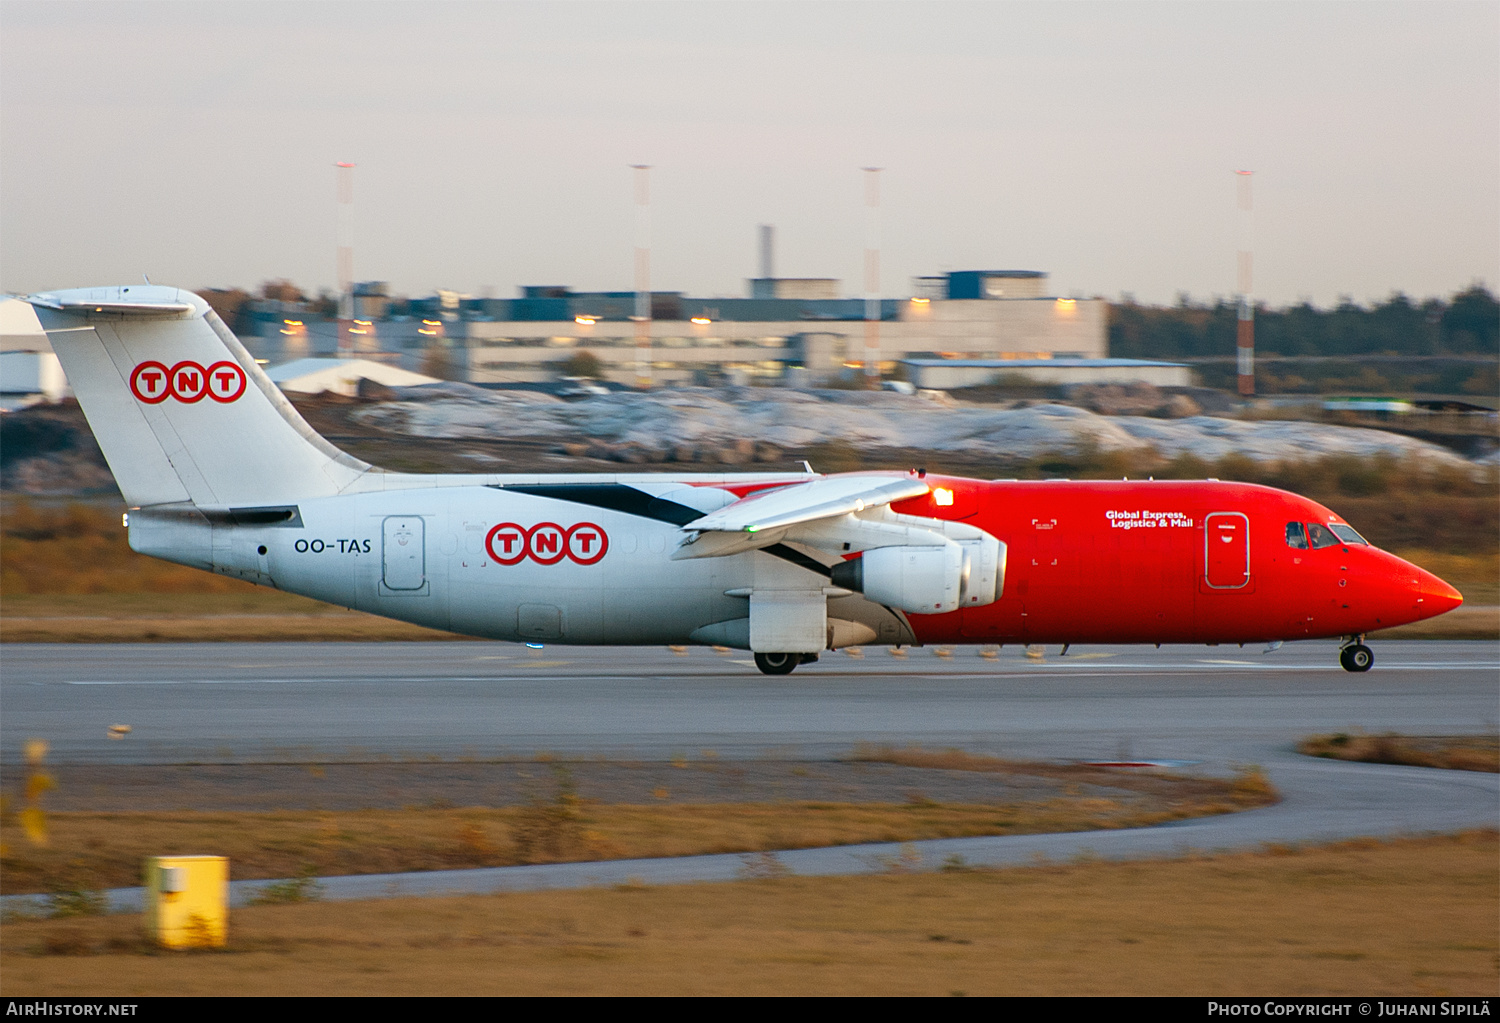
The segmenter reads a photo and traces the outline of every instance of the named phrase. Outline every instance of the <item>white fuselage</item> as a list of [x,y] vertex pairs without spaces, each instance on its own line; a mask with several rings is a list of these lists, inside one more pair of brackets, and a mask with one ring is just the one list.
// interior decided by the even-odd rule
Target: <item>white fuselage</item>
[[[583,644],[719,643],[747,647],[750,592],[811,592],[827,598],[833,642],[911,642],[911,629],[900,613],[830,586],[828,578],[795,552],[752,551],[732,556],[671,560],[683,537],[680,523],[736,501],[736,495],[720,487],[655,476],[646,485],[656,496],[618,482],[582,484],[592,504],[522,491],[546,488],[546,484],[491,484],[492,477],[474,477],[471,486],[447,476],[441,485],[302,500],[293,505],[198,513],[139,509],[130,513],[130,544],[138,551],[340,605],[437,629],[502,640]],[[601,506],[624,501],[632,510]]]

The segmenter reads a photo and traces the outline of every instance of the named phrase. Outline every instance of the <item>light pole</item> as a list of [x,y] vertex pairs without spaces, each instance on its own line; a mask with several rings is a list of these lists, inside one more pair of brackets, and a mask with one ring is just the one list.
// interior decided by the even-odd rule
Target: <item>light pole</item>
[[880,303],[879,174],[882,168],[865,166],[866,245],[865,250],[865,337],[864,370],[865,386],[871,389],[878,388],[880,348]]
[[354,162],[339,161],[335,164],[337,183],[337,239],[336,272],[338,292],[337,329],[337,349],[339,357],[347,357],[352,354],[353,298],[352,289],[353,265],[351,231]]
[[636,224],[635,267],[635,292],[634,315],[636,342],[636,386],[648,390],[652,385],[650,258],[649,165],[631,165],[634,171]]
[[1252,171],[1236,170],[1241,239],[1237,259],[1237,281],[1239,296],[1237,316],[1237,373],[1238,393],[1243,397],[1252,397],[1255,392],[1254,361],[1254,329],[1252,292],[1253,232]]

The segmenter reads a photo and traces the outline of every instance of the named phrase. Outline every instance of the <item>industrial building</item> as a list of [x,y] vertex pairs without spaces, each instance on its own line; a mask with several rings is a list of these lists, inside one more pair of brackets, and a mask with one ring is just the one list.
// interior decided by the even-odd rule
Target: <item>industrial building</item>
[[[1106,301],[1047,295],[1046,274],[1034,270],[959,271],[915,280],[913,297],[868,303],[862,298],[840,298],[837,279],[760,277],[750,281],[747,298],[696,298],[669,291],[651,292],[649,321],[637,321],[635,292],[579,292],[563,286],[528,286],[514,299],[472,298],[441,292],[429,298],[400,302],[377,281],[354,286],[354,320],[343,323],[344,353],[367,357],[380,352],[412,369],[431,366],[435,349],[454,375],[478,384],[556,380],[569,357],[586,350],[600,363],[602,378],[634,384],[645,368],[653,385],[732,381],[815,385],[853,374],[864,363],[867,332],[874,330],[881,372],[891,373],[903,359],[1006,360],[1100,359],[1107,355]],[[299,310],[275,302],[260,302],[253,310],[256,337],[246,339],[258,356],[277,362],[338,352],[339,324],[312,321]],[[878,312],[878,321],[866,320],[867,307]]]

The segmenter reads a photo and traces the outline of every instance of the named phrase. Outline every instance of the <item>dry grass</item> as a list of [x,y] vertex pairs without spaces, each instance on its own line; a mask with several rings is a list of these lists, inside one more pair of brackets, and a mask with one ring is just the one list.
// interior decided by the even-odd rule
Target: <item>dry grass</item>
[[255,588],[248,591],[204,594],[170,593],[6,596],[0,623],[0,641],[43,643],[198,642],[247,642],[318,641],[345,642],[451,640],[468,637],[344,609],[290,594]]
[[46,815],[52,842],[47,849],[27,844],[14,821],[5,825],[0,891],[4,893],[83,891],[140,884],[141,865],[147,856],[210,852],[230,858],[233,879],[284,878],[308,871],[318,875],[362,874],[539,863],[743,852],[973,836],[1059,832],[1145,826],[1237,810],[1272,800],[1273,794],[1241,791],[1234,783],[1182,779],[1179,790],[1114,798],[1073,795],[1048,800],[986,805],[951,805],[916,799],[904,804],[797,802],[704,804],[599,805],[564,796],[520,807],[337,811],[235,812],[56,812]]
[[124,505],[72,504],[62,507],[40,506],[24,500],[7,501],[3,507],[3,530],[0,535],[0,591],[7,597],[30,593],[96,594],[101,593],[236,593],[254,589],[251,584],[136,554],[130,550],[121,518]]
[[1236,809],[1269,804],[1280,798],[1260,766],[1248,765],[1240,768],[1232,780],[1209,778],[1190,778],[1165,770],[1136,769],[1124,770],[1079,764],[1061,764],[1013,761],[956,749],[931,750],[920,747],[893,747],[858,743],[849,759],[858,762],[887,763],[916,768],[1001,773],[1018,773],[1067,781],[1075,786],[1090,784],[1178,798],[1191,793],[1198,798],[1214,800],[1228,799]]
[[165,954],[143,943],[135,916],[9,923],[0,934],[0,983],[4,996],[200,994],[216,995],[689,994],[1020,995],[1094,994],[1257,995],[1494,995],[1500,985],[1496,833],[1489,830],[1445,838],[1345,842],[1335,846],[1125,863],[1095,861],[1002,870],[821,879],[788,877],[723,884],[603,889],[349,903],[309,903],[235,911],[227,951]]
[[1500,604],[1500,553],[1454,553],[1421,548],[1405,548],[1392,551],[1404,559],[1439,576],[1461,592],[1467,605],[1492,606]]
[[1500,773],[1500,735],[1428,736],[1406,736],[1389,733],[1376,735],[1336,733],[1308,737],[1298,744],[1298,752],[1317,757],[1364,762]]
[[1381,630],[1369,634],[1372,639],[1430,640],[1500,640],[1500,607],[1494,606],[1460,607],[1433,619]]

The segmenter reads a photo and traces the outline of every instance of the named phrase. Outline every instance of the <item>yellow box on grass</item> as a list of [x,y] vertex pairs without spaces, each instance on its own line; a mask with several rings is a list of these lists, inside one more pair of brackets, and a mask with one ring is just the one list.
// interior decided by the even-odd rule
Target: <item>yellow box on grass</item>
[[145,926],[147,933],[165,947],[177,949],[224,947],[227,938],[228,898],[228,858],[221,856],[170,856],[148,858],[146,867]]

